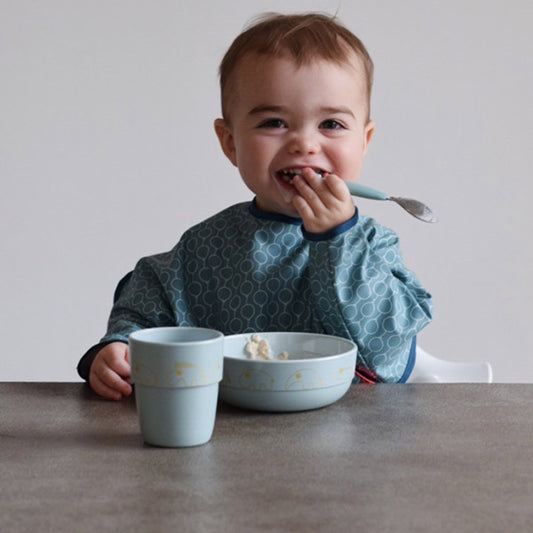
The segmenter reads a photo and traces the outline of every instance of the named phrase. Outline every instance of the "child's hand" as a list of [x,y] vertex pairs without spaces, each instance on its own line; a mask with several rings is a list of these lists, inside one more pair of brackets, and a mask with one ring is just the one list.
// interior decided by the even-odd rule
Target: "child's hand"
[[294,195],[292,202],[294,207],[302,219],[305,230],[311,233],[323,233],[336,227],[353,217],[355,209],[351,195],[344,181],[334,174],[327,174],[322,178],[310,168],[304,168],[302,175],[295,175],[292,184],[299,194]]
[[121,400],[123,396],[129,396],[132,392],[132,387],[129,381],[131,373],[129,358],[128,345],[121,342],[114,342],[107,345],[99,351],[91,366],[89,378],[89,384],[96,393],[105,398],[113,400]]

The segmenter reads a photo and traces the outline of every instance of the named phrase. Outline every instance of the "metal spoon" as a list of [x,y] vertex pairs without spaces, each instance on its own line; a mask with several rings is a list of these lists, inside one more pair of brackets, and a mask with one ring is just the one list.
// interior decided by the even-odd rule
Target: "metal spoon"
[[425,222],[434,223],[438,220],[433,211],[426,205],[419,201],[413,199],[398,197],[392,197],[387,194],[369,187],[355,183],[346,182],[350,192],[354,196],[377,200],[389,200],[395,202],[413,216]]

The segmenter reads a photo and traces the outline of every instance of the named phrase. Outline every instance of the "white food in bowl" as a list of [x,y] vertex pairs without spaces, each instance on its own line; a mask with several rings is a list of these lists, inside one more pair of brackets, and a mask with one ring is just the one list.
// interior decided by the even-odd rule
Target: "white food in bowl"
[[[250,340],[245,347],[245,352],[249,355],[251,359],[256,359],[269,360],[273,359],[272,352],[269,344],[267,340],[261,337],[257,334],[253,334]],[[286,360],[290,357],[287,351],[282,351],[277,357],[278,360]]]

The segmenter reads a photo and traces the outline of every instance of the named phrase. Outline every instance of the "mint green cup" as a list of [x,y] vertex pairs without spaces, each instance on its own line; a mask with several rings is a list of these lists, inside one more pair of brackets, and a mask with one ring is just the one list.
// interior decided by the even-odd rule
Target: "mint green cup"
[[224,336],[221,332],[205,328],[185,327],[161,327],[136,331],[129,336],[129,343],[132,381],[135,386],[135,395],[141,433],[145,442],[151,445],[165,447],[185,447],[203,445],[211,439],[215,423],[219,386],[222,377]]

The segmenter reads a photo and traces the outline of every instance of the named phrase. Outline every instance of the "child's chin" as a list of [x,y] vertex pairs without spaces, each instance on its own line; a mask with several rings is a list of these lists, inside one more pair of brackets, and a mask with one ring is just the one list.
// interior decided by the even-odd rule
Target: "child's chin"
[[283,202],[280,204],[279,202],[271,203],[266,203],[257,198],[257,205],[261,210],[295,218],[299,218],[300,216],[294,208],[290,202]]
[[291,185],[276,177],[275,182],[279,192],[284,201],[288,206],[291,202],[296,192],[295,188]]
[[291,217],[292,218],[300,218],[300,216],[297,211],[291,208],[287,208],[287,209],[280,210],[280,214]]
[[291,202],[287,202],[279,207],[278,212],[281,214],[294,218],[300,218],[299,214],[296,210]]

